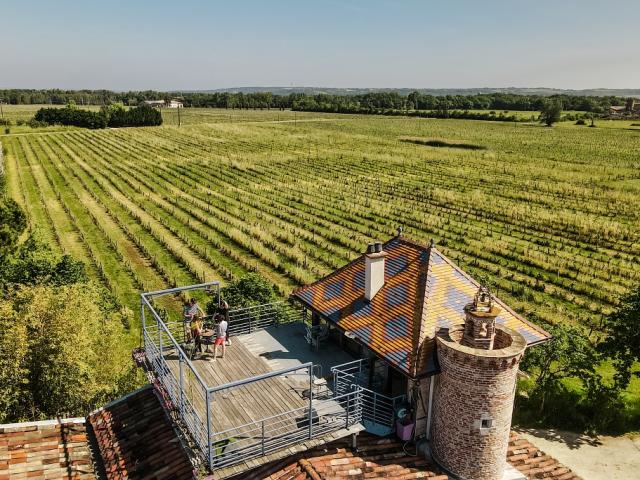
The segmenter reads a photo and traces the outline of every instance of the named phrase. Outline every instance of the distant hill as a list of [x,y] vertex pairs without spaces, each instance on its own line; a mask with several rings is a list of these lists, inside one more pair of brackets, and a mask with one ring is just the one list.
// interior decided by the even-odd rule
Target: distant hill
[[359,95],[368,93],[385,91],[396,92],[402,95],[407,95],[413,91],[436,96],[453,95],[471,95],[497,93],[506,93],[522,95],[533,95],[548,96],[562,94],[580,96],[601,96],[640,97],[640,89],[610,89],[600,88],[579,90],[546,88],[542,87],[536,88],[519,88],[515,87],[499,88],[460,88],[438,89],[412,88],[339,88],[307,87],[237,87],[221,89],[192,91],[182,91],[186,93],[214,93],[218,92],[241,93],[252,93],[269,92],[279,95],[287,95],[293,93],[302,93],[310,95],[322,94],[339,95]]

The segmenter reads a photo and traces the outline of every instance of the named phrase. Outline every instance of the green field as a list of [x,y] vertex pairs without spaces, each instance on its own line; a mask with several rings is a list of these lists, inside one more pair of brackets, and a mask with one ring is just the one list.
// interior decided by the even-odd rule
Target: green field
[[[523,312],[548,321],[595,322],[615,304],[618,295],[640,281],[639,253],[640,178],[637,155],[640,133],[626,128],[593,129],[564,124],[551,129],[535,125],[471,121],[346,116],[270,111],[184,110],[185,126],[92,131],[78,129],[3,136],[10,192],[29,212],[31,223],[54,247],[85,260],[124,301],[140,289],[217,278],[228,279],[258,270],[285,294],[295,286],[316,279],[355,257],[372,238],[387,239],[401,224],[409,236],[425,242],[433,237],[445,252],[476,275],[487,277],[504,298]],[[485,149],[438,148],[401,141],[405,137],[478,145]]]
[[[217,279],[227,280],[258,271],[285,295],[298,285],[313,281],[356,257],[372,239],[387,240],[402,225],[407,236],[426,243],[433,238],[445,253],[478,278],[488,281],[500,297],[533,321],[564,322],[599,327],[602,316],[615,307],[619,295],[640,283],[640,129],[629,122],[599,121],[596,129],[565,122],[550,129],[536,124],[262,111],[183,109],[181,128],[171,124],[177,111],[164,110],[165,126],[148,128],[87,130],[58,126],[55,130],[25,127],[2,136],[9,192],[27,211],[32,229],[57,252],[66,252],[85,262],[90,275],[110,289],[120,302],[137,311],[138,292]],[[640,381],[634,379],[626,397],[630,408],[639,408]],[[13,107],[15,118],[34,112],[36,107]]]

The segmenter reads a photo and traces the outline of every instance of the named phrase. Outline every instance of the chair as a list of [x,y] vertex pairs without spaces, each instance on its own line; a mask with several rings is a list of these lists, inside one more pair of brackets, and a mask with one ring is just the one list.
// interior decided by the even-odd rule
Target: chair
[[319,347],[320,342],[326,341],[329,337],[329,325],[325,323],[321,325],[311,326],[305,325],[305,339],[309,345],[317,351]]

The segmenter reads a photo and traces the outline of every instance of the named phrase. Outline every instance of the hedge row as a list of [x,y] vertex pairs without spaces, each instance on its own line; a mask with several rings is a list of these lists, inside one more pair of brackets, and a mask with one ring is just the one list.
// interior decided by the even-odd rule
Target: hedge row
[[159,111],[148,106],[141,106],[127,110],[122,109],[112,110],[106,109],[96,112],[69,107],[61,108],[43,108],[37,111],[34,117],[36,121],[43,122],[50,125],[65,125],[93,129],[97,129],[109,127],[124,127],[157,126],[162,124],[162,117]]

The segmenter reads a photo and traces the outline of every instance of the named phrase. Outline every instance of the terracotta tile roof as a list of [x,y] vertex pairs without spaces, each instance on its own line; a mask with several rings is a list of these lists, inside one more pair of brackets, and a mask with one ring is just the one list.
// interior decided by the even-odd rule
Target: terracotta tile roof
[[[289,458],[282,462],[272,463],[251,472],[251,479],[276,480],[313,480],[377,478],[404,480],[427,478],[431,480],[448,480],[447,475],[440,474],[422,457],[408,455],[403,451],[402,442],[395,439],[383,438],[361,433],[358,437],[358,450],[351,449],[349,440],[340,440],[327,445],[323,449],[306,452]],[[243,480],[243,476],[237,476],[234,480]]]
[[[395,237],[384,245],[384,250],[387,254],[385,266],[385,284],[369,303],[364,298],[365,261],[364,255],[316,282],[293,292],[291,296],[349,333],[370,348],[394,367],[407,375],[414,376],[433,374],[437,370],[433,354],[436,332],[443,327],[447,328],[464,322],[463,306],[472,301],[479,284],[434,247],[424,246],[402,237]],[[495,321],[500,324],[520,332],[530,346],[549,339],[550,335],[540,328],[528,322],[497,298],[496,302],[502,311]]]
[[193,467],[173,428],[170,420],[153,390],[150,385],[90,414],[88,420],[95,436],[106,475],[108,479],[158,479],[177,480],[194,478]]
[[[281,461],[265,465],[251,472],[251,478],[257,480],[316,480],[387,478],[399,480],[426,478],[433,480],[447,480],[449,477],[422,457],[407,454],[403,448],[403,443],[395,439],[378,437],[364,433],[358,436],[357,449],[351,449],[349,440],[345,439],[331,443],[322,448],[298,454]],[[546,455],[529,442],[519,437],[515,432],[511,432],[507,462],[518,470],[528,479],[581,480],[577,475],[554,459]],[[246,480],[246,474],[234,477],[229,480]]]
[[527,440],[520,437],[515,432],[511,432],[507,456],[507,461],[529,479],[541,479],[545,478],[557,480],[581,480],[581,478],[554,458],[547,455]]
[[61,479],[72,478],[76,479],[95,478],[93,462],[86,431],[84,418],[78,419],[65,419],[15,424],[0,425],[0,480],[14,480],[30,478]]

